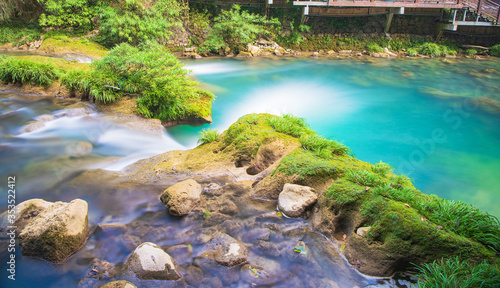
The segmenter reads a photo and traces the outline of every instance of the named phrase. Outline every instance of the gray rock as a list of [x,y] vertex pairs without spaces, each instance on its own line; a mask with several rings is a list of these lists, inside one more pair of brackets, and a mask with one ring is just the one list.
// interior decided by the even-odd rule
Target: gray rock
[[271,286],[280,282],[280,278],[270,273],[263,268],[255,265],[246,264],[241,267],[240,274],[240,278],[244,281],[252,284],[258,286]]
[[22,133],[29,133],[40,129],[44,127],[45,126],[44,122],[38,121],[34,121],[22,127],[20,131]]
[[59,263],[63,262],[71,255],[80,249],[87,239],[89,230],[88,225],[88,204],[84,200],[76,199],[69,203],[57,202],[49,206],[37,216],[23,229],[19,235],[19,243],[23,256],[32,256],[41,258],[51,262]]
[[41,115],[35,118],[36,121],[39,121],[44,123],[49,122],[55,120],[55,117],[53,115],[45,114],[43,115]]
[[171,215],[176,216],[180,216],[187,215],[200,201],[201,187],[202,186],[192,179],[189,179],[178,183],[170,187],[164,191],[160,198],[162,203]]
[[177,280],[181,278],[181,276],[177,270],[176,264],[169,254],[168,254],[155,243],[145,242],[138,246],[128,259],[127,264],[129,270],[134,273],[137,278],[148,280]]
[[67,155],[77,157],[87,156],[88,155],[92,153],[93,147],[92,143],[84,141],[77,141],[79,142],[70,143],[70,144],[66,146],[65,150]]
[[303,186],[294,184],[290,184],[286,183],[284,187],[278,198],[278,207],[286,216],[291,217],[300,217],[305,211],[305,210],[316,202],[318,197],[313,188],[307,186]]
[[368,231],[372,228],[370,227],[359,227],[356,232],[357,235],[362,236],[362,237],[367,235]]
[[210,183],[203,187],[203,192],[209,195],[218,196],[222,194],[223,193],[223,189],[222,188],[219,184],[215,183]]
[[209,242],[202,255],[206,257],[214,259],[217,263],[227,267],[231,267],[236,265],[241,264],[247,261],[247,248],[244,244],[228,235],[223,233],[221,233],[216,236]]
[[229,215],[233,215],[237,214],[238,210],[238,208],[231,200],[227,200],[222,203],[220,208],[220,212]]

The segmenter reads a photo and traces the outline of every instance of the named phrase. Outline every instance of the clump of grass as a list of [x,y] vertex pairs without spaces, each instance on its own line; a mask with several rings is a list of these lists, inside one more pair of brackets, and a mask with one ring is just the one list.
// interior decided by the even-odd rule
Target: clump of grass
[[375,43],[367,43],[366,47],[366,51],[370,53],[381,53],[385,50],[377,44]]
[[500,44],[495,44],[497,45],[492,46],[490,50],[490,55],[495,56],[500,56]]
[[438,260],[431,263],[421,265],[417,268],[419,272],[417,275],[418,279],[418,287],[423,288],[434,288],[438,287],[443,288],[452,288],[459,287],[463,288],[488,287],[497,287],[500,282],[500,271],[493,266],[485,262],[478,264],[471,263],[470,261],[462,261],[457,257]]
[[500,223],[497,218],[470,205],[459,201],[458,202],[440,198],[434,195],[429,196],[419,193],[415,188],[398,186],[394,182],[390,184],[381,186],[374,189],[375,193],[393,200],[408,204],[429,220],[444,227],[442,228],[462,236],[473,239],[491,249],[498,252],[500,251]]
[[8,24],[3,22],[0,28],[0,44],[7,43],[12,43],[13,46],[21,46],[32,42],[40,39],[41,35],[43,31],[39,26],[33,24],[27,25],[21,25],[17,23],[12,23]]
[[339,155],[348,155],[352,153],[349,148],[343,144],[334,140],[326,139],[318,135],[304,135],[299,140],[303,148],[312,152],[316,155],[322,158],[328,158],[332,156],[332,154]]
[[0,79],[5,83],[18,83],[25,84],[29,83],[35,85],[42,85],[44,86],[52,84],[52,82],[58,78],[58,73],[56,67],[50,63],[40,63],[15,57],[0,57]]
[[360,185],[373,187],[381,184],[381,179],[375,174],[367,170],[358,170],[346,169],[345,174],[346,178],[350,181],[356,183]]
[[386,176],[385,175],[393,170],[393,167],[392,167],[388,164],[381,161],[380,162],[375,164],[371,167],[372,171],[382,176]]
[[416,48],[408,48],[406,51],[407,55],[413,57],[419,56],[418,55],[418,49]]
[[274,128],[278,132],[283,133],[295,137],[299,137],[304,134],[312,131],[307,123],[305,119],[290,114],[286,114],[282,116],[272,116],[267,119],[269,125]]
[[201,143],[201,145],[205,144],[210,143],[217,140],[219,135],[219,132],[215,129],[203,129],[200,133],[197,143]]
[[425,43],[420,47],[419,52],[423,55],[427,55],[432,57],[436,57],[444,55],[443,54],[443,52],[441,48],[438,44],[434,43],[426,42],[428,43]]
[[478,53],[477,50],[473,49],[467,49],[465,52],[466,55],[476,55]]

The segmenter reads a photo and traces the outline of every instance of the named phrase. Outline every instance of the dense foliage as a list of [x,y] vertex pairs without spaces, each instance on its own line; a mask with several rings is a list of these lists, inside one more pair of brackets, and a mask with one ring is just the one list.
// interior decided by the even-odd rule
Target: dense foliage
[[495,46],[491,47],[490,52],[491,55],[496,56],[500,56],[500,44],[496,44],[498,45],[493,45]]
[[119,43],[127,43],[135,45],[148,40],[154,40],[160,43],[166,43],[172,33],[171,28],[181,26],[180,16],[187,12],[187,7],[185,3],[175,0],[155,0],[151,1],[129,0],[117,0],[102,10],[100,31],[101,35],[101,43],[108,46],[112,46]]
[[457,257],[447,259],[442,259],[428,264],[424,264],[418,268],[419,272],[418,277],[419,279],[418,286],[422,288],[473,288],[478,287],[489,288],[498,287],[500,280],[500,271],[493,266],[485,262],[477,264],[467,260],[462,261]]
[[69,1],[53,0],[38,0],[45,8],[45,12],[40,15],[39,21],[40,25],[45,26],[64,28],[70,27],[86,29],[93,29],[101,8],[100,4],[104,4],[109,1],[87,0],[73,0]]
[[267,20],[265,16],[253,14],[241,9],[239,5],[234,5],[231,10],[224,11],[214,19],[215,22],[209,35],[201,47],[201,51],[208,51],[217,52],[222,48],[228,47],[234,51],[238,51],[248,43],[252,42],[258,38],[258,37],[269,33],[267,28],[271,25],[280,25],[279,21],[275,19]]
[[54,65],[47,63],[40,63],[20,58],[2,56],[4,57],[0,57],[0,79],[4,84],[13,83],[25,84],[44,85],[50,85],[54,80],[58,78],[58,74]]
[[88,96],[104,103],[113,102],[124,94],[133,94],[139,96],[137,101],[138,113],[146,117],[155,118],[166,121],[186,118],[191,115],[210,116],[210,108],[199,104],[204,101],[210,101],[213,97],[212,93],[198,89],[197,82],[191,80],[187,72],[177,58],[156,42],[149,41],[136,47],[124,43],[117,46],[101,59],[92,63],[90,72],[76,71],[68,74],[62,82],[71,89],[82,91]]

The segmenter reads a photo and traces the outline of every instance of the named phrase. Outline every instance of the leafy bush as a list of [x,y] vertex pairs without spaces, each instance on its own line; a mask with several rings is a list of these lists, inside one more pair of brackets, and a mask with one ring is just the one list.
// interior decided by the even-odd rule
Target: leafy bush
[[138,113],[149,118],[155,118],[165,121],[181,119],[194,115],[204,117],[210,114],[210,106],[205,104],[215,97],[212,93],[198,89],[196,81],[191,80],[183,66],[178,60],[161,45],[156,42],[149,41],[137,47],[124,43],[119,45],[114,48],[104,57],[100,60],[94,61],[91,65],[92,70],[88,72],[69,72],[62,81],[69,89],[81,91],[97,101],[106,103],[114,101],[126,93],[139,96],[137,101]]
[[477,50],[473,49],[468,49],[464,52],[468,55],[476,55],[478,53]]
[[500,56],[500,44],[497,44],[492,47],[491,47],[490,51],[490,55],[495,56]]
[[138,0],[117,0],[117,4],[108,6],[104,8],[101,14],[100,41],[103,45],[110,47],[119,43],[127,43],[135,45],[148,40],[154,40],[162,43],[166,43],[172,33],[171,28],[181,26],[180,18],[186,11],[187,7],[185,3],[175,0],[154,0],[149,2]]
[[258,37],[269,33],[267,27],[270,25],[280,25],[280,22],[276,19],[266,20],[265,16],[258,15],[249,13],[241,9],[240,5],[233,5],[231,10],[224,11],[214,19],[214,24],[210,33],[203,44],[200,48],[200,51],[205,51],[218,52],[220,48],[228,47],[237,52],[247,44],[252,42],[258,38]]
[[381,53],[385,50],[377,44],[375,43],[367,43],[366,47],[366,51],[370,53]]
[[407,55],[413,57],[419,56],[418,55],[418,49],[416,48],[408,48],[406,51]]
[[87,29],[89,30],[94,29],[96,19],[99,14],[100,6],[108,1],[82,0],[63,1],[51,0],[39,0],[40,3],[44,5],[45,13],[40,15],[39,22],[41,26],[48,26],[60,28],[65,28],[70,27]]
[[201,132],[199,137],[197,143],[205,144],[210,143],[218,139],[219,133],[217,130],[213,129],[203,129]]
[[443,54],[442,47],[439,45],[435,43],[426,42],[420,47],[419,52],[423,55],[427,55],[432,57],[436,57],[444,55]]
[[0,79],[5,83],[19,83],[23,84],[28,83],[36,85],[49,85],[58,78],[58,74],[54,65],[47,63],[40,63],[24,59],[13,57],[4,57],[6,56],[0,58]]
[[12,43],[13,46],[20,46],[40,39],[42,31],[41,27],[34,25],[25,26],[23,25],[10,24],[8,25],[3,23],[0,27],[0,43]]
[[462,261],[457,257],[447,259],[441,259],[432,263],[424,264],[417,268],[419,272],[416,276],[419,278],[418,287],[425,288],[433,288],[437,287],[444,288],[454,288],[458,287],[465,288],[473,288],[478,287],[489,288],[498,287],[498,283],[500,283],[500,271],[493,266],[485,262],[476,265],[467,260]]

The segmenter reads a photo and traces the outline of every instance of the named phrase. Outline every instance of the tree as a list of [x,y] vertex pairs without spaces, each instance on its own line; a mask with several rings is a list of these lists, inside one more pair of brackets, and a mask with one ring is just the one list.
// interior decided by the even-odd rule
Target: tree
[[45,12],[40,15],[39,22],[41,26],[47,26],[61,28],[68,28],[68,27],[88,29],[94,29],[97,18],[102,5],[107,3],[109,1],[87,0],[38,0],[38,2],[42,4]]

